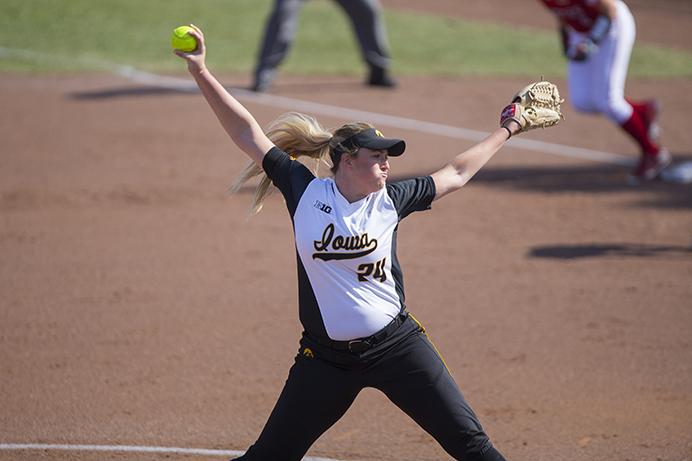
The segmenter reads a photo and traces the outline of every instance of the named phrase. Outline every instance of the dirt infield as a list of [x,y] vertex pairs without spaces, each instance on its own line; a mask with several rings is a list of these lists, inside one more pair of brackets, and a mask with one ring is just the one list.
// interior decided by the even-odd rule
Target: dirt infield
[[[296,274],[290,220],[279,197],[273,197],[259,216],[246,220],[251,191],[230,197],[224,191],[244,163],[199,95],[141,86],[112,75],[37,77],[0,75],[0,344],[0,443],[118,444],[244,450],[258,434],[280,390],[298,345]],[[498,448],[511,460],[691,460],[692,451],[692,186],[658,183],[635,189],[625,184],[627,167],[507,147],[463,190],[402,222],[398,251],[405,272],[408,307],[424,323]],[[484,131],[494,128],[500,107],[522,80],[402,78],[399,91],[369,90],[350,78],[281,79],[273,94]],[[448,460],[434,441],[376,391],[364,391],[344,418],[317,442],[309,454],[343,460]],[[678,160],[692,160],[692,134],[686,125],[692,101],[692,80],[629,82],[628,94],[662,98],[664,141]],[[566,107],[567,122],[554,130],[530,134],[526,138],[637,157],[634,145],[602,119],[582,116]],[[407,138],[408,153],[391,164],[397,176],[430,173],[472,142],[385,126],[385,134]],[[210,459],[191,455],[0,450],[0,460],[112,460]],[[263,124],[284,111],[270,101],[246,104]],[[224,83],[247,85],[247,76],[226,75]],[[336,126],[345,120],[321,116],[324,125]]]
[[[415,0],[384,0],[383,3],[388,7],[406,10],[428,12],[473,21],[502,22],[514,27],[530,27],[554,30],[556,26],[556,21],[549,11],[541,6],[539,0],[514,0],[510,3],[482,0],[438,0],[423,2]],[[687,0],[628,0],[627,3],[635,17],[638,40],[649,43],[655,43],[688,50],[692,45],[692,31],[689,24],[692,19],[692,4]]]

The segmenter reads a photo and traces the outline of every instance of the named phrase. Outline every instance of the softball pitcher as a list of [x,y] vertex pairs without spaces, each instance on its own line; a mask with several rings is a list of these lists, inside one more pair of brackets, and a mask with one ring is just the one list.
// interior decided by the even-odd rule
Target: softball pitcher
[[629,134],[640,147],[641,155],[640,161],[630,175],[630,182],[635,183],[654,180],[671,161],[671,154],[657,142],[659,107],[657,100],[637,101],[626,99],[624,95],[625,81],[636,32],[634,19],[627,5],[622,0],[541,0],[558,18],[564,53],[568,60],[568,81],[570,98],[575,109],[581,112],[603,114]]
[[[298,352],[281,395],[256,443],[238,460],[299,461],[316,439],[345,413],[363,387],[379,389],[439,442],[454,459],[470,461],[499,461],[505,458],[496,450],[420,324],[408,312],[404,302],[403,274],[396,255],[398,223],[410,213],[430,209],[431,203],[462,187],[505,143],[510,135],[533,127],[550,125],[550,121],[527,118],[520,104],[513,104],[504,109],[499,129],[431,175],[389,183],[389,158],[404,154],[405,141],[387,137],[366,123],[349,123],[332,132],[325,130],[312,117],[289,112],[272,123],[265,134],[251,114],[214,78],[205,65],[205,42],[201,30],[194,28],[199,47],[192,53],[175,52],[186,61],[199,88],[234,143],[254,162],[239,180],[240,184],[257,172],[265,175],[254,205],[259,210],[270,181],[282,192],[294,227],[299,289],[299,317],[304,329]],[[319,161],[331,159],[333,178],[318,178],[295,157],[305,155]]]

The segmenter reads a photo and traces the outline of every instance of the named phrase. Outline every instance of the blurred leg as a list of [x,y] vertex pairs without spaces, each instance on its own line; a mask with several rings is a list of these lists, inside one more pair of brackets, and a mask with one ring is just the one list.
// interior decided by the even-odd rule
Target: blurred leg
[[255,79],[253,88],[257,91],[264,91],[269,87],[276,73],[276,69],[287,55],[296,33],[299,14],[303,0],[275,0],[274,6],[265,26],[264,36],[254,74]]
[[571,104],[578,112],[585,113],[599,113],[598,107],[594,100],[593,93],[595,68],[593,61],[588,60],[579,62],[573,61],[568,61],[568,70],[567,74],[569,97]]
[[631,53],[634,44],[636,32],[634,20],[630,12],[624,4],[618,3],[618,15],[612,25],[609,33],[600,44],[598,52],[592,57],[595,66],[592,83],[594,94],[594,100],[599,104],[599,110],[612,121],[620,125],[627,121],[632,116],[632,106],[625,100],[624,91]]
[[380,86],[395,86],[396,82],[387,74],[390,64],[389,48],[387,40],[386,31],[380,4],[378,0],[337,0],[349,17],[360,47],[362,56],[370,68],[370,76],[368,84]]

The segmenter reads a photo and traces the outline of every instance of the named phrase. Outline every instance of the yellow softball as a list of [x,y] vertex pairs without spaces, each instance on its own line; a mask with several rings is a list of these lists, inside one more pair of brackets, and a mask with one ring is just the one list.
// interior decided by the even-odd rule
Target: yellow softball
[[197,47],[197,41],[195,37],[189,34],[189,32],[195,30],[189,26],[179,26],[173,30],[171,41],[172,47],[177,50],[185,52],[189,52],[194,51]]

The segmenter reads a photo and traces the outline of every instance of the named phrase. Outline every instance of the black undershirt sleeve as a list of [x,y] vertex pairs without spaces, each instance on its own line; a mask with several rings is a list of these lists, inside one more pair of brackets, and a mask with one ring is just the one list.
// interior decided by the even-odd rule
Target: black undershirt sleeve
[[280,190],[285,199],[287,207],[292,218],[294,214],[299,201],[307,186],[315,177],[313,173],[301,163],[293,159],[276,146],[271,148],[264,157],[262,162],[262,166],[267,175],[275,186]]
[[435,197],[436,191],[434,182],[431,176],[425,176],[408,179],[386,184],[388,194],[393,201],[400,219],[401,220],[413,212],[426,210],[431,208],[431,204]]

